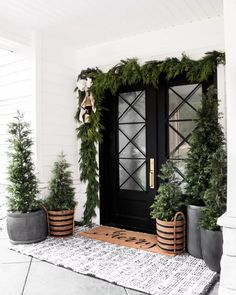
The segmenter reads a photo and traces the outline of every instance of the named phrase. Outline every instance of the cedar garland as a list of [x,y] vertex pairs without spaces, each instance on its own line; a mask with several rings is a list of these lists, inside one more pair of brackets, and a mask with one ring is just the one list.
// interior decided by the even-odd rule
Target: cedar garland
[[[110,91],[114,96],[121,86],[137,84],[141,82],[145,85],[152,85],[157,88],[159,82],[160,76],[164,76],[167,81],[185,73],[189,82],[202,82],[207,80],[210,76],[216,72],[218,63],[224,64],[225,58],[224,53],[216,51],[206,53],[204,57],[199,60],[193,60],[183,54],[181,59],[175,58],[168,58],[163,61],[149,61],[142,65],[139,64],[136,58],[123,60],[118,64],[105,73],[96,68],[84,70],[79,74],[78,79],[90,77],[93,83],[90,89],[96,102],[96,112],[91,114],[91,123],[79,125],[76,131],[78,137],[81,141],[79,166],[81,173],[80,180],[87,183],[87,199],[84,212],[83,221],[84,224],[90,224],[93,216],[95,216],[95,209],[99,204],[99,200],[98,193],[99,189],[98,174],[98,165],[96,160],[97,152],[97,144],[102,140],[102,126],[100,120],[103,111],[102,102],[105,97],[105,92]],[[78,108],[75,118],[79,123],[80,106],[86,93],[79,91],[76,86],[75,90],[78,94]]]

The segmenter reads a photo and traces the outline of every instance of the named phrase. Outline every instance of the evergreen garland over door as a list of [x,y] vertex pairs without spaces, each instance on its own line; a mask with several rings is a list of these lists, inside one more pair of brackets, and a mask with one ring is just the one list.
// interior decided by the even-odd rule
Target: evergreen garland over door
[[78,96],[78,106],[75,118],[79,124],[81,122],[80,116],[81,112],[81,105],[85,98],[87,92],[81,89],[80,79],[92,79],[92,86],[88,89],[93,95],[96,107],[96,111],[91,113],[89,124],[80,124],[76,130],[78,138],[81,140],[79,165],[80,171],[80,180],[86,183],[87,188],[86,191],[87,199],[84,208],[83,223],[88,224],[92,222],[92,217],[96,215],[95,209],[101,203],[99,199],[99,194],[98,167],[96,153],[97,155],[97,143],[100,143],[102,139],[102,132],[104,128],[102,121],[102,117],[104,113],[103,104],[106,97],[106,93],[109,92],[115,97],[120,87],[127,85],[135,85],[138,83],[143,83],[143,85],[151,85],[157,90],[162,79],[169,81],[184,74],[188,82],[200,83],[208,81],[210,77],[216,73],[218,64],[224,64],[225,60],[225,54],[217,51],[207,52],[200,60],[193,60],[183,54],[181,59],[175,58],[168,58],[162,61],[148,61],[141,66],[136,59],[131,59],[123,60],[112,68],[107,72],[103,72],[98,68],[90,68],[81,71],[78,77],[77,84],[75,91]]

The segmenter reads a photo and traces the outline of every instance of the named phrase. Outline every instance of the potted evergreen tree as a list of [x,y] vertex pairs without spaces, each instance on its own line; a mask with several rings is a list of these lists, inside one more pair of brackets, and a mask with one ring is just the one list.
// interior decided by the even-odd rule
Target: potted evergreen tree
[[199,223],[203,207],[205,204],[204,199],[204,195],[210,184],[211,171],[208,169],[210,160],[213,155],[221,144],[224,138],[224,136],[218,121],[218,112],[217,93],[214,86],[210,86],[208,89],[207,94],[203,96],[201,108],[197,112],[197,123],[191,137],[191,143],[186,162],[186,171],[185,175],[186,179],[186,186],[185,190],[187,197],[186,196],[187,214],[187,249],[190,254],[198,258],[202,258],[201,244],[200,227]]
[[222,146],[213,154],[209,167],[210,172],[211,170],[210,182],[210,186],[206,191],[204,195],[204,201],[206,206],[203,209],[200,221],[201,229],[201,243],[203,258],[210,269],[217,272],[220,272],[220,262],[222,254],[222,250],[223,242],[222,233],[219,226],[217,224],[217,220],[226,210],[226,203],[227,171],[227,165],[226,154],[222,142]]
[[9,143],[9,162],[8,171],[9,179],[7,203],[9,212],[7,218],[7,229],[10,240],[13,244],[30,243],[38,242],[44,240],[47,236],[47,220],[45,211],[40,206],[37,196],[39,192],[37,179],[34,173],[34,166],[32,158],[32,153],[31,149],[34,142],[30,139],[31,131],[28,123],[23,121],[23,115],[18,112],[14,122],[9,124],[9,132],[10,136]]
[[163,254],[177,254],[183,252],[185,248],[185,220],[184,215],[181,211],[184,204],[181,190],[179,181],[176,176],[175,167],[172,161],[167,161],[161,168],[161,173],[159,176],[162,181],[158,189],[157,195],[155,198],[154,202],[151,206],[151,217],[156,219],[157,241],[157,245]]
[[66,160],[65,156],[62,152],[58,157],[58,161],[55,162],[52,172],[52,176],[49,185],[49,195],[45,202],[45,205],[48,210],[48,216],[49,234],[53,236],[65,236],[72,235],[74,230],[74,210],[76,203],[74,199],[75,195],[73,184],[72,173],[67,169],[71,166]]

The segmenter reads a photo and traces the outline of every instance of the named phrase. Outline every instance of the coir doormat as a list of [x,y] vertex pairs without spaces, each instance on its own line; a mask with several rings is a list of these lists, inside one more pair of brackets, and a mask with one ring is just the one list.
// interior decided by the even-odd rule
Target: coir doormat
[[[156,253],[163,254],[161,250],[156,246],[157,240],[156,235],[138,232],[131,231],[114,227],[104,226],[98,226],[98,227],[90,229],[89,230],[80,232],[80,235],[85,237],[94,239],[110,243],[128,247],[152,252]],[[168,254],[171,256],[176,256],[173,254]]]
[[74,236],[65,238],[56,238],[50,237],[40,243],[24,245],[12,245],[11,249],[36,258],[74,271],[82,274],[91,276],[128,288],[155,295],[193,295],[206,294],[218,277],[216,274],[208,269],[203,260],[195,258],[187,254],[178,255],[174,257],[166,256],[151,252],[143,251],[133,248],[126,247],[97,240],[88,238],[79,234],[87,229],[83,228],[76,228]]

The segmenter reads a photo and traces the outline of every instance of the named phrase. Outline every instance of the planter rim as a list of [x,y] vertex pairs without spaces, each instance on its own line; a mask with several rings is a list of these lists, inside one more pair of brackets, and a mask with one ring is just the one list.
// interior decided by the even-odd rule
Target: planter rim
[[36,210],[38,211],[24,213],[16,212],[9,212],[7,215],[7,216],[12,217],[17,217],[15,218],[25,216],[27,215],[28,216],[32,216],[37,215],[43,211],[45,210],[41,208],[42,209]]
[[187,205],[187,209],[188,208],[196,210],[204,208],[204,206],[192,205]]
[[156,219],[156,223],[159,225],[168,226],[175,226],[173,225],[181,226],[185,224],[185,220],[184,219],[180,220],[176,220],[176,222],[174,221],[165,221],[158,219]]
[[213,230],[209,230],[202,227],[200,227],[201,231],[203,231],[211,233],[218,233],[222,234],[222,231],[220,230],[215,231]]
[[55,213],[53,214],[64,213],[71,213],[69,212],[73,213],[74,211],[74,209],[69,209],[67,210],[47,210],[48,213],[53,213],[51,214]]

